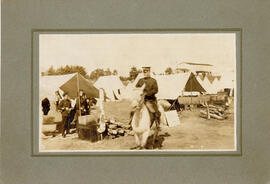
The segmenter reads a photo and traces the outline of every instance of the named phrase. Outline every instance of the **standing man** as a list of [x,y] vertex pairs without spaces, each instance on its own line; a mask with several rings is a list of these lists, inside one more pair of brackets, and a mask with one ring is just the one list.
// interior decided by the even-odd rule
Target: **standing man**
[[[61,110],[62,116],[62,136],[65,137],[69,132],[70,124],[69,126],[70,122],[69,113],[71,109],[71,102],[69,98],[68,99],[68,94],[66,93],[63,94],[64,99],[60,102],[59,106],[59,110]],[[65,132],[66,130],[66,134]]]
[[158,92],[158,88],[157,81],[153,78],[150,75],[150,67],[142,67],[144,76],[144,78],[141,78],[136,85],[136,87],[141,87],[145,84],[144,90],[143,91],[143,95],[145,104],[149,110],[150,112],[154,114],[154,120],[156,121],[158,129],[159,129],[160,122],[160,118],[161,114],[158,109],[157,100],[155,94],[159,93]]

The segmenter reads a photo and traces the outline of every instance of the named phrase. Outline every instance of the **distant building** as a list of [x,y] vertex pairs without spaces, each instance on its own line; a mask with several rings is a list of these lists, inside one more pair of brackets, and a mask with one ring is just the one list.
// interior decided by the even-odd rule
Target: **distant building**
[[182,63],[178,63],[175,70],[175,73],[181,73],[192,72],[198,75],[202,75],[205,76],[207,73],[208,75],[210,74],[215,70],[213,65],[209,64],[196,63],[188,62],[180,62]]
[[195,75],[200,77],[203,81],[206,76],[210,82],[211,83],[213,82],[216,77],[219,81],[221,76],[221,75],[216,72],[216,68],[213,65],[209,64],[200,63],[186,62],[180,62],[182,63],[178,63],[175,70],[175,73],[180,73],[193,72]]

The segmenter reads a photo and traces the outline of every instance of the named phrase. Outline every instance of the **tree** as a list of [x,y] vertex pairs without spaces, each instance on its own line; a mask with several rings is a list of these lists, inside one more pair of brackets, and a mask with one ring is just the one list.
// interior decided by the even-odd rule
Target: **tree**
[[116,69],[114,69],[112,74],[114,75],[118,75],[118,73]]
[[109,76],[113,74],[112,73],[108,67],[107,69],[104,73],[105,76]]
[[101,76],[104,76],[105,74],[104,70],[102,69],[97,69],[93,71],[92,71],[90,75],[90,79],[95,81],[96,80]]
[[48,75],[57,75],[70,74],[78,72],[79,73],[83,76],[85,77],[87,73],[86,74],[86,69],[84,67],[80,66],[71,66],[67,65],[64,67],[62,66],[58,68],[55,70],[52,65],[47,71]]
[[61,75],[65,74],[64,67],[60,66],[62,67],[57,68],[55,72],[55,75]]
[[50,66],[50,67],[47,72],[49,76],[50,75],[54,75],[55,74],[55,70],[53,66]]
[[171,67],[169,67],[165,70],[165,74],[169,75],[173,73],[173,71]]
[[82,76],[86,76],[87,73],[85,68],[81,66],[73,66],[75,67],[71,66],[71,72],[73,73],[77,72],[81,74]]

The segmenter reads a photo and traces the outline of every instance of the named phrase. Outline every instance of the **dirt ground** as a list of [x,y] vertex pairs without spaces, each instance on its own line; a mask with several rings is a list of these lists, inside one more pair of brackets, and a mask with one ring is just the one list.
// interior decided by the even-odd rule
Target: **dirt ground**
[[[218,120],[212,119],[208,120],[200,117],[199,114],[200,108],[195,108],[190,111],[183,111],[179,113],[180,121],[180,125],[173,127],[163,126],[159,134],[157,142],[155,144],[155,149],[168,150],[213,150],[234,149],[234,123],[233,102],[228,111],[229,112],[228,119],[224,120]],[[42,135],[40,151],[55,150],[124,150],[128,150],[135,146],[135,139],[133,135],[123,136],[113,139],[106,139],[93,143],[88,140],[83,140],[79,139],[77,133],[69,134],[64,138],[59,134],[54,137]],[[118,111],[126,107],[119,105]],[[150,136],[149,141],[149,145],[152,141]],[[108,109],[112,111],[116,109]]]

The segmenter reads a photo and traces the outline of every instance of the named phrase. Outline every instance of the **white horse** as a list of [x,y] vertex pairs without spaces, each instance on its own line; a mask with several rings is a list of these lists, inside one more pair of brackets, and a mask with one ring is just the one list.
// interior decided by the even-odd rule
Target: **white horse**
[[[142,87],[137,89],[133,91],[133,100],[132,102],[133,106],[136,106],[135,111],[131,122],[132,130],[133,128],[136,143],[136,147],[134,148],[141,149],[145,148],[147,141],[148,138],[150,134],[152,122],[151,121],[151,117],[150,113],[145,104],[144,101],[143,97],[141,96],[144,86]],[[155,132],[153,138],[153,145],[155,141],[155,139],[158,133],[157,129],[155,129]]]

